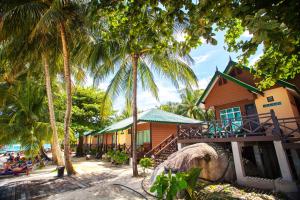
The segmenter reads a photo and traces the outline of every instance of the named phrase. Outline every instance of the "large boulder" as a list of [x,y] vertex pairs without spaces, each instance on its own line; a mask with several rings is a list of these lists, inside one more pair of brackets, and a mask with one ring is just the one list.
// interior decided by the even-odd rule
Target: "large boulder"
[[197,167],[202,169],[200,176],[200,178],[212,181],[224,180],[227,181],[235,181],[235,173],[233,160],[231,154],[225,150],[222,146],[216,144],[199,143],[191,145],[185,147],[170,155],[167,160],[166,160],[157,167],[152,174],[150,182],[153,183],[155,180],[157,175],[161,174],[164,171],[170,170],[174,172],[179,171],[186,171],[192,168]]

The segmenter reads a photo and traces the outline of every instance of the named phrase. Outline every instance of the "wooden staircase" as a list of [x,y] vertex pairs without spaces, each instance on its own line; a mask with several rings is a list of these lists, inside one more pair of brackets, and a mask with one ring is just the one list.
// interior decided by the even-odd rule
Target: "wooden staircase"
[[168,158],[168,156],[177,151],[177,136],[176,136],[172,134],[163,141],[158,145],[145,154],[145,157],[150,157],[154,158],[155,164],[153,165],[157,166]]

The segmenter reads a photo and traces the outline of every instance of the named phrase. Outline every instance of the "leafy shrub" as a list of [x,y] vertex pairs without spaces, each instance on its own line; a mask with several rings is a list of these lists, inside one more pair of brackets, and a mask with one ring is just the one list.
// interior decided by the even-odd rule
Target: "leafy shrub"
[[90,154],[95,156],[97,152],[97,149],[91,149],[90,153],[92,153]]
[[115,153],[116,152],[112,150],[108,150],[108,153],[107,151],[106,155],[108,159],[113,158],[113,157]]
[[128,161],[129,157],[128,156],[125,152],[121,151],[115,151],[113,155],[112,156],[113,162],[116,164],[124,164]]
[[186,172],[181,172],[177,173],[173,176],[170,170],[167,176],[166,176],[164,172],[160,175],[157,176],[155,181],[153,185],[150,189],[151,192],[156,192],[158,199],[162,199],[166,198],[167,200],[171,200],[175,198],[179,192],[180,192],[185,190],[189,196],[186,198],[191,198],[193,195],[193,191],[197,183],[197,181],[201,171],[199,168],[194,168]]
[[152,158],[150,158],[144,157],[146,158],[142,158],[139,162],[140,166],[143,168],[143,173],[145,174],[146,169],[150,168],[151,167],[152,167],[154,162]]

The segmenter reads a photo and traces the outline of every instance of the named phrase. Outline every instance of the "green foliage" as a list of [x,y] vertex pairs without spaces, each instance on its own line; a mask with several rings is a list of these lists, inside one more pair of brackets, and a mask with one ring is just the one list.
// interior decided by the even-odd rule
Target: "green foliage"
[[160,106],[160,109],[180,115],[181,115],[195,119],[202,120],[210,120],[214,119],[214,114],[212,110],[207,110],[207,111],[196,105],[196,104],[203,92],[203,90],[195,90],[187,89],[187,88],[181,91],[181,93],[180,98],[181,96],[181,102],[179,103],[175,103],[169,102]]
[[127,152],[116,150],[118,151],[110,150],[105,154],[107,155],[107,159],[116,164],[125,164],[127,163],[129,158],[127,154],[125,153]]
[[185,199],[194,199],[195,193],[195,191],[197,184],[198,179],[201,172],[201,169],[199,168],[192,168],[186,173],[184,173],[185,179],[187,181],[188,187],[186,189],[187,197],[186,195]]
[[86,88],[77,86],[74,91],[75,91],[72,96],[73,111],[72,114],[72,129],[78,133],[81,134],[87,130],[95,130],[100,129],[106,126],[110,123],[110,117],[113,112],[111,102],[110,100],[106,101],[106,105],[103,105],[103,101],[105,93],[103,91],[92,88]]
[[202,120],[209,120],[213,119],[213,116],[211,111],[206,111],[198,106],[196,104],[203,92],[203,90],[192,90],[186,89],[181,92],[181,97],[182,101],[178,106],[178,113],[185,116],[195,119]]
[[127,163],[129,158],[127,154],[125,153],[127,152],[121,151],[117,150],[119,151],[115,151],[112,157],[114,163],[117,164],[125,164]]
[[[299,13],[296,11],[300,9],[300,6],[297,0],[285,1],[254,1],[248,0],[237,2],[233,0],[227,1],[219,1],[220,4],[215,2],[207,7],[207,9],[213,9],[214,13],[208,13],[207,18],[214,21],[218,16],[222,18],[216,22],[217,28],[226,31],[225,40],[228,46],[228,51],[242,51],[239,57],[240,64],[248,65],[252,55],[255,55],[259,46],[263,47],[263,53],[251,68],[255,69],[255,74],[263,78],[259,86],[262,88],[266,88],[275,84],[276,80],[281,79],[288,79],[293,78],[300,73],[300,37],[299,18]],[[247,30],[252,35],[248,38],[244,39],[240,36]],[[227,16],[223,14],[226,9],[231,14]]]
[[153,166],[154,162],[152,158],[150,158],[144,157],[146,158],[142,158],[139,162],[140,165],[143,169],[144,174],[145,174],[145,170]]
[[2,88],[6,94],[4,104],[0,108],[0,143],[5,144],[20,143],[25,150],[27,155],[32,157],[38,154],[43,144],[51,142],[51,130],[46,113],[47,113],[47,108],[45,98],[45,93],[43,84],[41,84],[40,80],[34,80],[29,77],[24,78],[7,88]]
[[114,150],[107,150],[109,151],[105,154],[107,154],[107,158],[112,158],[115,152]]
[[153,185],[150,189],[151,192],[156,192],[156,194],[159,199],[163,199],[165,198],[168,200],[172,200],[176,197],[178,193],[184,190],[186,190],[190,195],[194,189],[196,185],[198,178],[200,174],[201,170],[197,168],[193,168],[187,172],[181,172],[177,173],[173,176],[170,170],[166,176],[164,172],[160,175],[157,176],[155,181]]

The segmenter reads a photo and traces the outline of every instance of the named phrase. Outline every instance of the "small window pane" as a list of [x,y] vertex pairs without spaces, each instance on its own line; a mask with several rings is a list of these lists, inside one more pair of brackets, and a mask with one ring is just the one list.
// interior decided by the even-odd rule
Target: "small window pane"
[[241,120],[241,113],[240,112],[236,112],[235,115],[235,119]]
[[232,108],[235,110],[233,111],[240,111],[240,109],[241,108],[237,107]]
[[221,115],[221,120],[225,120],[226,119],[226,115],[224,114],[225,115]]
[[221,110],[220,113],[222,114],[226,114],[226,110]]
[[229,113],[228,115],[228,119],[234,119],[234,114],[233,113]]

